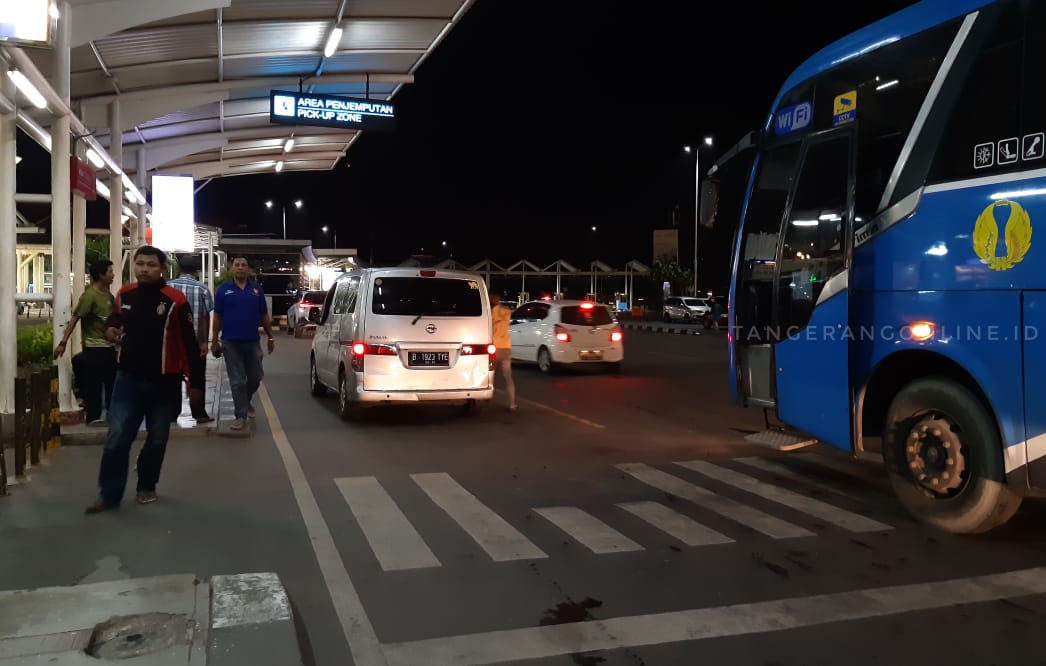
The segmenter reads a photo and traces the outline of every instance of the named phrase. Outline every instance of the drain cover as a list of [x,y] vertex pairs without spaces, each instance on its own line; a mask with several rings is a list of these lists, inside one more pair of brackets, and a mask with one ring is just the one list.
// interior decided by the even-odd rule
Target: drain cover
[[96,626],[93,632],[88,646],[85,651],[90,656],[102,659],[128,659],[168,649],[180,645],[189,645],[191,638],[192,621],[183,615],[162,613],[148,613],[136,615],[115,617]]

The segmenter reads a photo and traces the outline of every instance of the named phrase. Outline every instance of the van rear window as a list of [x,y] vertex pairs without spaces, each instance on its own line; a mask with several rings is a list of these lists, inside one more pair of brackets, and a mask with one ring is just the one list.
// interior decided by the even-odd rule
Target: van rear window
[[373,289],[372,312],[379,315],[421,315],[475,317],[483,315],[481,290],[478,282],[464,279],[413,277],[384,277],[375,279]]
[[562,323],[580,326],[597,326],[610,324],[613,320],[609,311],[606,307],[598,306],[583,309],[577,306],[562,307],[561,316]]

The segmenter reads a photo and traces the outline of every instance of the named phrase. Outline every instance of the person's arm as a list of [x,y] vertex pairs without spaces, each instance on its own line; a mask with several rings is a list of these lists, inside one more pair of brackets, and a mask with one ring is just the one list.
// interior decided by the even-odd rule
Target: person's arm
[[[187,301],[176,304],[175,312],[177,319],[184,348],[187,362],[199,353],[200,348],[197,339],[196,329],[193,324],[191,307]],[[188,363],[187,373],[186,378],[190,374],[194,363]]]
[[261,325],[267,336],[267,347],[270,354],[274,352],[275,342],[271,327],[272,319],[269,313],[264,293],[259,286],[260,297],[259,316],[260,314]]
[[210,312],[205,312],[201,315],[197,333],[200,356],[205,356],[208,349],[208,334],[210,330]]
[[56,361],[65,352],[68,340],[71,336],[79,319],[79,315],[73,314],[65,328],[62,339],[56,346],[54,350],[53,357]]
[[222,347],[220,335],[222,324],[222,314],[216,311],[215,311],[211,317],[212,326],[211,343],[211,351],[216,357],[221,354]]

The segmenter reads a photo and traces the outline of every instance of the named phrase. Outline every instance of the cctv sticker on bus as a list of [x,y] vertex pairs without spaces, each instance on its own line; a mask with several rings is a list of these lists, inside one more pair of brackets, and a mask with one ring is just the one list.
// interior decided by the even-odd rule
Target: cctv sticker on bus
[[809,102],[804,102],[799,104],[781,109],[775,114],[774,121],[775,133],[780,136],[790,134],[805,129],[810,126],[812,119],[812,104]]

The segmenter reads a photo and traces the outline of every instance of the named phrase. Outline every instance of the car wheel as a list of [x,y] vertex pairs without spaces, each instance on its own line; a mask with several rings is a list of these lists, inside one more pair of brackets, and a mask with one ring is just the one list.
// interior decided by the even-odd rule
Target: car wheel
[[689,314],[684,314],[683,319],[683,323],[687,324],[691,323],[691,315]]
[[296,322],[292,330],[294,338],[299,338],[303,337],[303,331],[304,327]]
[[977,397],[964,386],[943,377],[930,377],[911,382],[898,392],[887,412],[882,446],[884,461],[894,491],[911,514],[929,525],[952,533],[976,533],[985,532],[1006,522],[1019,508],[1022,499],[1005,481],[1001,441],[994,419]]
[[537,359],[537,365],[539,370],[544,374],[549,374],[553,372],[554,367],[549,350],[545,347],[541,347],[538,352]]
[[293,326],[291,317],[288,316],[286,319],[286,326],[287,334],[289,335],[293,334]]
[[339,374],[339,389],[338,393],[339,403],[339,415],[342,420],[349,421],[353,420],[356,416],[358,411],[358,407],[348,396],[348,390],[346,373],[343,369]]
[[313,396],[318,397],[322,397],[326,395],[327,391],[326,387],[319,381],[317,374],[315,361],[315,357],[310,357],[310,391]]

